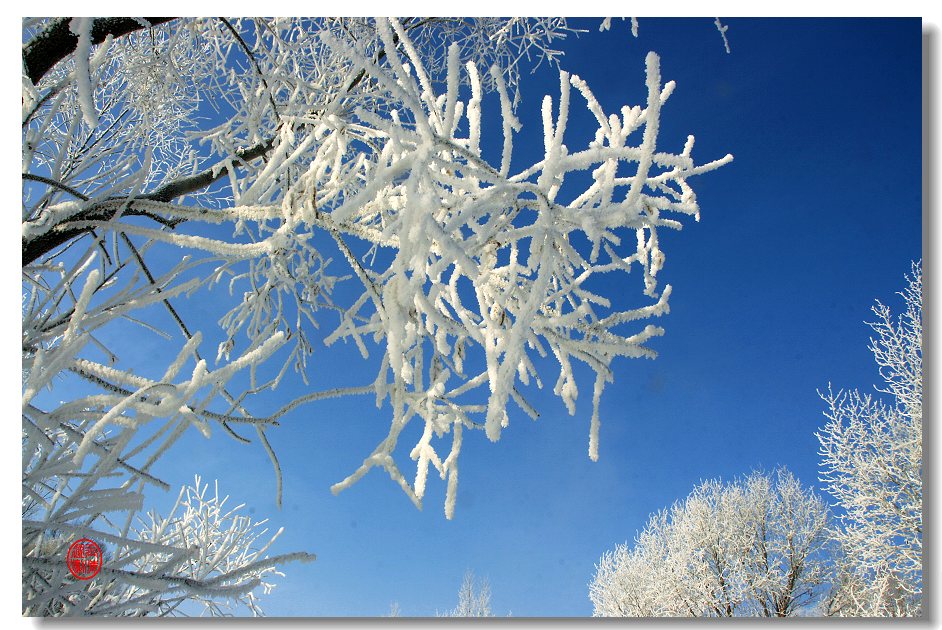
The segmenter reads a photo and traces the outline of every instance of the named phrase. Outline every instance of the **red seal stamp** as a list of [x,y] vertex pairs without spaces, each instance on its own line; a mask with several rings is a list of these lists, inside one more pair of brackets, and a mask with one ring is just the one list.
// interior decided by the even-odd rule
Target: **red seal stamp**
[[80,580],[86,580],[94,578],[100,571],[102,563],[102,554],[101,549],[97,543],[87,538],[83,538],[72,543],[68,550],[66,559],[69,570],[74,577]]

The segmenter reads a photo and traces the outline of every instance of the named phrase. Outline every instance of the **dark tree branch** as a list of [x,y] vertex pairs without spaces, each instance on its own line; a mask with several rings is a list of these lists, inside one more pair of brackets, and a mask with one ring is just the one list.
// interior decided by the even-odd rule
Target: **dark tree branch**
[[[25,73],[35,85],[51,68],[74,52],[78,43],[78,38],[69,28],[72,17],[65,17],[53,20],[45,30],[23,46],[23,64]],[[144,28],[144,24],[133,18],[110,18],[95,18],[91,31],[92,44],[101,44],[108,35],[119,37]],[[147,17],[141,18],[153,26],[175,19],[170,17]]]
[[[201,190],[228,174],[228,167],[223,164],[218,164],[196,174],[179,178],[165,184],[150,193],[138,196],[136,199],[163,202],[167,202],[184,195]],[[54,227],[37,238],[22,241],[22,264],[27,265],[71,239],[89,231],[88,227]],[[94,204],[72,217],[68,221],[109,221],[113,216],[113,210]],[[274,138],[246,149],[239,150],[235,153],[239,160],[246,164],[265,155],[273,147]],[[180,223],[182,219],[168,220],[151,213],[134,209],[133,199],[124,214],[134,216],[145,216],[168,227],[173,227]],[[39,176],[24,174],[23,178],[46,183],[81,197],[81,193],[67,188],[60,184]]]
[[[152,192],[141,196],[141,199],[163,202],[168,202],[178,197],[195,192],[207,187],[228,174],[228,167],[222,164],[217,164],[198,173],[173,180],[159,187]],[[246,164],[265,155],[274,145],[275,138],[273,137],[266,141],[249,148],[237,150],[236,155],[239,161]]]
[[[57,226],[39,236],[31,239],[22,238],[22,265],[26,266],[71,240],[85,233],[95,234],[94,228],[88,226],[74,227]],[[115,209],[109,205],[94,204],[69,219],[69,223],[76,222],[99,222],[103,223],[113,219],[115,215]],[[169,219],[147,211],[136,209],[130,200],[128,207],[124,210],[123,215],[128,216],[143,216],[171,229],[180,223],[183,219]]]
[[88,201],[89,197],[78,191],[53,179],[38,175],[34,175],[29,173],[22,173],[22,179],[46,184],[64,191],[84,201]]

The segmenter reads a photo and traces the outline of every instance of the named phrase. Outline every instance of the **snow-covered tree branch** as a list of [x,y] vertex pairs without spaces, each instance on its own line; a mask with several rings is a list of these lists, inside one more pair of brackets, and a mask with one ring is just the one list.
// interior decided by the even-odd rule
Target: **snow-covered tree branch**
[[[553,43],[572,31],[561,19],[199,19],[116,21],[76,18],[25,21],[23,96],[23,449],[24,541],[87,530],[130,546],[132,515],[142,508],[144,487],[166,487],[155,464],[191,426],[205,434],[217,429],[244,443],[256,437],[272,460],[280,494],[280,463],[265,434],[297,406],[333,396],[371,394],[390,419],[388,432],[334,490],[346,489],[373,468],[382,468],[418,507],[431,469],[446,481],[445,514],[454,515],[459,455],[466,430],[480,429],[495,442],[517,411],[538,415],[521,390],[555,376],[554,392],[573,414],[578,393],[572,364],[582,361],[595,372],[588,454],[598,458],[599,401],[616,357],[654,357],[646,342],[664,331],[644,321],[667,313],[671,288],[656,281],[665,259],[658,242],[659,229],[680,229],[682,216],[700,217],[690,178],[726,164],[731,156],[698,165],[692,157],[693,137],[671,150],[658,145],[659,120],[675,85],[663,82],[657,54],[646,57],[644,102],[607,114],[579,76],[560,71],[559,95],[545,97],[537,125],[518,115],[518,75],[525,63],[559,58]],[[307,359],[315,344],[355,343],[375,376],[337,389],[318,389],[265,412],[253,408],[254,395],[279,384],[291,368],[307,380]],[[130,324],[173,348],[174,359],[142,370],[114,332]],[[215,326],[195,328],[179,305],[183,298],[213,291],[233,295],[232,306]],[[589,288],[593,277],[637,270],[641,306]],[[543,128],[543,157],[521,167],[513,145],[524,124]],[[410,421],[422,425],[421,439],[403,450],[416,462],[414,475],[400,469],[398,439]],[[568,139],[567,125],[577,109],[596,122],[593,137]],[[486,135],[503,139],[499,156],[481,150]],[[359,285],[353,299],[335,297],[339,282]],[[547,376],[543,357],[554,358],[557,368]]]

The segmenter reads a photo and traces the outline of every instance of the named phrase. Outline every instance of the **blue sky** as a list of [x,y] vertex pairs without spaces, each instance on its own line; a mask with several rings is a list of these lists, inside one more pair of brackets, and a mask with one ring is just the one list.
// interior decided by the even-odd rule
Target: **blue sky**
[[[442,511],[444,483],[432,478],[420,512],[384,474],[376,470],[335,498],[328,487],[348,475],[386,434],[390,408],[376,409],[372,397],[330,400],[294,411],[269,435],[286,475],[284,508],[274,506],[274,476],[261,446],[240,446],[220,433],[208,441],[193,432],[163,463],[163,477],[174,485],[190,481],[194,472],[220,480],[221,489],[284,532],[276,551],[309,550],[319,555],[313,564],[287,566],[277,589],[262,601],[268,615],[384,615],[395,600],[404,615],[433,615],[454,606],[461,577],[468,568],[491,583],[493,612],[518,616],[590,616],[587,585],[601,553],[633,537],[651,513],[685,496],[701,479],[742,475],[758,468],[788,467],[806,484],[817,486],[817,443],[813,433],[823,422],[817,390],[828,386],[869,389],[879,378],[867,348],[869,309],[876,297],[896,308],[910,262],[922,256],[920,77],[920,19],[726,20],[732,54],[727,54],[711,19],[642,19],[636,40],[627,22],[614,21],[610,32],[598,33],[599,20],[575,20],[589,32],[563,42],[561,67],[584,78],[607,111],[644,102],[644,56],[650,49],[660,54],[662,77],[678,84],[662,115],[659,146],[677,152],[688,133],[697,137],[694,155],[702,163],[732,152],[736,161],[693,182],[702,210],[702,221],[660,235],[667,260],[659,283],[673,285],[671,313],[658,322],[667,333],[650,344],[660,354],[656,360],[620,360],[601,404],[600,462],[592,463],[587,456],[592,377],[584,372],[577,414],[572,418],[550,391],[533,401],[543,414],[536,423],[519,413],[495,445],[480,432],[465,434],[455,519],[447,522]],[[321,387],[362,384],[375,378],[375,361],[364,363],[353,346],[318,347],[310,361],[310,378]],[[543,94],[558,94],[558,74],[545,65],[522,81],[520,162],[540,151],[539,107]],[[609,290],[638,295],[641,276],[631,274]],[[282,386],[271,401],[304,393],[300,379]],[[212,305],[187,304],[184,308],[212,310]]]

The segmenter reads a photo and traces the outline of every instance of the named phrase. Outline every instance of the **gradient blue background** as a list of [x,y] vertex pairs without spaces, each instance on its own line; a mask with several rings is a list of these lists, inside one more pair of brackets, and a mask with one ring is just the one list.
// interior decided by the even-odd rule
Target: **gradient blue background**
[[[660,235],[667,260],[659,281],[673,286],[670,314],[657,322],[668,332],[651,344],[661,355],[654,361],[620,360],[601,404],[600,462],[592,463],[587,454],[592,379],[585,372],[575,418],[548,391],[533,401],[543,414],[535,424],[519,412],[496,445],[479,432],[465,433],[455,520],[444,520],[444,482],[430,477],[424,511],[418,511],[394,484],[378,469],[335,498],[327,488],[351,473],[388,431],[389,407],[377,411],[371,397],[331,400],[294,411],[269,435],[285,472],[285,502],[280,512],[274,505],[274,474],[260,445],[238,445],[220,433],[208,441],[193,432],[162,463],[161,476],[175,486],[190,481],[194,472],[220,480],[221,488],[258,517],[287,528],[274,551],[312,550],[319,556],[314,564],[286,566],[287,575],[262,603],[267,615],[381,616],[397,601],[403,615],[433,615],[454,606],[461,577],[468,568],[490,581],[494,614],[521,616],[591,615],[586,585],[602,552],[633,537],[651,513],[687,495],[698,481],[787,465],[805,484],[817,486],[817,428],[824,423],[817,391],[828,386],[870,389],[879,377],[867,348],[869,309],[876,297],[898,309],[904,275],[921,255],[920,19],[724,20],[733,54],[727,54],[711,19],[641,19],[638,39],[631,37],[629,23],[614,20],[610,32],[598,33],[599,20],[574,20],[589,32],[562,42],[562,67],[585,78],[607,112],[644,102],[644,55],[651,49],[661,56],[662,77],[679,85],[662,113],[659,148],[679,152],[688,133],[697,136],[694,157],[703,163],[733,153],[735,162],[692,182],[702,208],[702,221]],[[542,138],[538,111],[543,94],[558,96],[558,74],[546,65],[524,79],[514,168],[539,160]],[[310,379],[319,389],[373,381],[376,357],[365,363],[353,347],[338,344],[328,349],[319,344],[311,360]],[[299,379],[284,384],[268,400],[272,405],[306,391]],[[609,290],[638,296],[641,276],[631,273]],[[219,305],[180,302],[197,322]],[[573,148],[592,130],[575,121],[566,136]],[[151,491],[150,502],[161,507],[174,497]],[[486,111],[499,108],[493,95],[483,100]],[[556,374],[551,368],[544,378],[550,390]],[[409,471],[407,447],[399,464]]]

